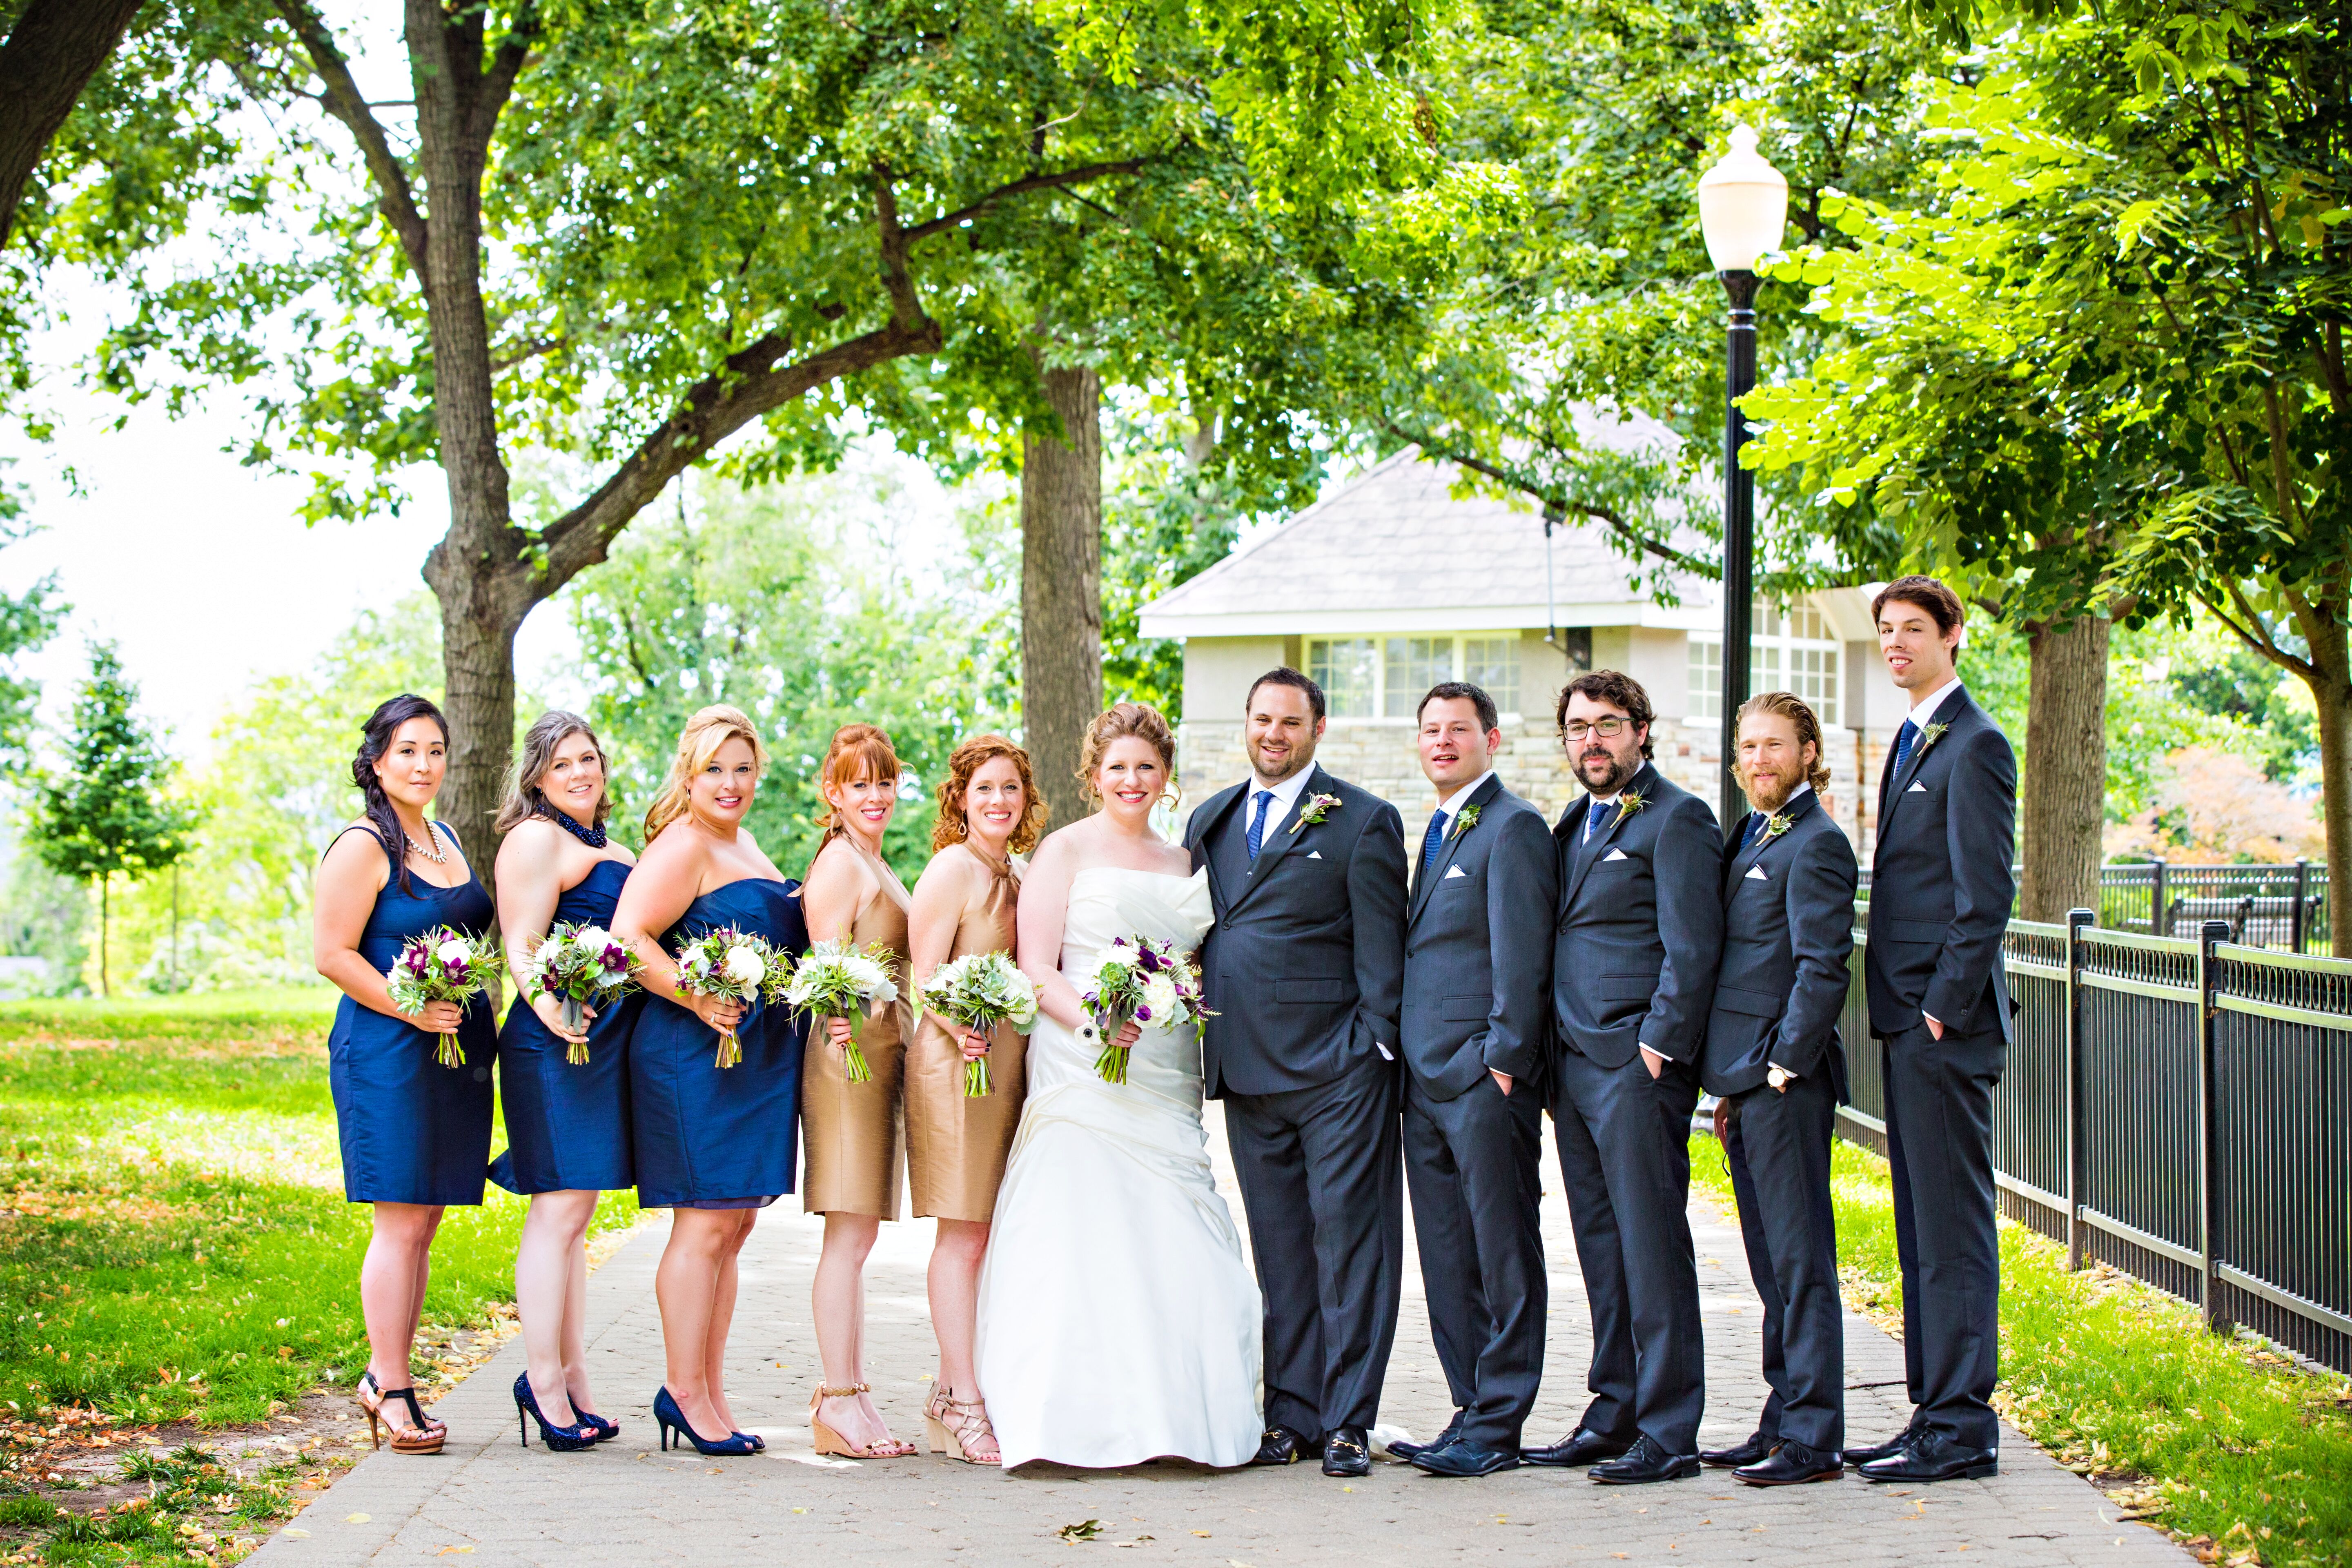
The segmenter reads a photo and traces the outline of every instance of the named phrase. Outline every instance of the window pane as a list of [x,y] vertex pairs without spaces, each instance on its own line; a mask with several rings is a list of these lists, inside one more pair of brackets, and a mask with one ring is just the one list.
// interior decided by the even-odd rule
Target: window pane
[[1687,690],[1689,713],[1694,720],[1719,720],[1722,712],[1720,702],[1722,673],[1721,647],[1719,640],[1693,637],[1687,642]]
[[1385,715],[1393,718],[1412,718],[1422,696],[1433,685],[1454,679],[1454,645],[1452,637],[1390,637],[1385,640],[1386,683]]
[[1519,712],[1518,669],[1519,640],[1516,636],[1465,639],[1463,679],[1484,689],[1493,700],[1499,712]]
[[1325,691],[1328,713],[1334,717],[1368,718],[1373,714],[1376,674],[1374,641],[1369,638],[1338,639],[1308,639],[1308,673]]

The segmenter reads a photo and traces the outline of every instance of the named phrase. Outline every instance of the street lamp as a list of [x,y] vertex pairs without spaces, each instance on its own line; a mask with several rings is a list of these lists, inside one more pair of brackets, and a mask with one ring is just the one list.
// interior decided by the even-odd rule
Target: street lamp
[[1756,365],[1755,266],[1759,257],[1779,247],[1785,222],[1788,188],[1784,177],[1758,153],[1756,131],[1741,124],[1733,129],[1727,155],[1699,178],[1697,195],[1702,227],[1709,257],[1730,299],[1727,346],[1727,417],[1724,449],[1724,630],[1721,664],[1722,807],[1726,826],[1746,811],[1736,769],[1737,710],[1748,694],[1752,613],[1753,479],[1738,460],[1748,429],[1738,400],[1753,387]]

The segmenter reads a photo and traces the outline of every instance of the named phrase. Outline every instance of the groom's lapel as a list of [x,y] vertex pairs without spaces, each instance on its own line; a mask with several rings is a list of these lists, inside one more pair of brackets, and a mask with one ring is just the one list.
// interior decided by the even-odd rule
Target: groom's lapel
[[1305,837],[1307,829],[1298,826],[1300,816],[1316,794],[1322,775],[1319,764],[1310,764],[1310,773],[1293,806],[1280,821],[1269,826],[1258,858],[1243,888],[1231,902],[1230,909],[1238,910],[1266,884],[1278,862]]
[[1580,851],[1571,867],[1570,881],[1563,900],[1563,909],[1572,904],[1589,870],[1602,856],[1628,816],[1624,805],[1624,794],[1647,790],[1654,766],[1645,763],[1643,768],[1625,784],[1611,812],[1610,819],[1597,826],[1590,842],[1580,845]]
[[[1413,887],[1408,917],[1408,932],[1416,923],[1434,887],[1453,864],[1461,841],[1466,831],[1461,827],[1457,816],[1441,844],[1439,853],[1431,863],[1422,868]],[[1499,776],[1488,778],[1465,804],[1465,808],[1482,809],[1502,790]]]
[[1205,814],[1200,817],[1200,828],[1195,839],[1200,864],[1207,868],[1213,897],[1213,908],[1220,911],[1229,907],[1229,900],[1234,891],[1224,887],[1216,864],[1215,837],[1223,826],[1223,819],[1248,793],[1245,781],[1241,784],[1232,786],[1205,809]]

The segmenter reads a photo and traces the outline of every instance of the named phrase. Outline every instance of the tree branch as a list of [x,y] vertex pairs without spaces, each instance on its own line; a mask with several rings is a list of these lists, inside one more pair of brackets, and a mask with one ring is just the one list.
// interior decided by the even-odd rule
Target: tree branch
[[142,0],[35,0],[9,9],[15,13],[0,48],[0,247],[5,247],[25,187],[89,80],[106,65],[140,7]]
[[1118,174],[1134,174],[1150,160],[1138,159],[1120,162],[1091,164],[1063,171],[1031,175],[997,188],[968,205],[905,230],[906,242],[910,245],[978,217],[1006,198],[1041,190],[1057,189]]
[[2232,634],[2256,654],[2309,681],[2319,674],[2315,667],[2280,647],[2268,632],[2265,624],[2234,583],[2227,586],[2231,600],[2244,621],[2243,626],[2211,595],[2200,590],[2194,596]]
[[1622,513],[1612,509],[1543,489],[1507,470],[1437,440],[1406,429],[1391,421],[1384,426],[1390,433],[1431,453],[1564,511],[1572,511],[1598,523],[1643,552],[1673,562],[1709,578],[1720,578],[1721,566],[1700,560],[1639,531]]
[[346,125],[356,140],[379,193],[378,206],[395,233],[420,284],[430,288],[426,220],[417,210],[405,168],[393,150],[382,126],[370,110],[328,26],[309,0],[272,0],[277,10],[294,31],[325,85],[324,103],[328,112]]
[[539,38],[542,26],[535,5],[528,2],[518,8],[513,26],[500,42],[470,107],[466,132],[469,146],[478,155],[486,153],[498,120],[510,96],[517,79],[530,58],[530,47]]

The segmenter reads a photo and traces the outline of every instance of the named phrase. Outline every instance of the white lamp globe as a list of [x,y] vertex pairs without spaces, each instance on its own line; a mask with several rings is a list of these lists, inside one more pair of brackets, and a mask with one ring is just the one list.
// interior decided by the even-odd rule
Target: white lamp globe
[[1700,177],[1697,192],[1703,232],[1711,261],[1718,272],[1752,271],[1760,257],[1780,247],[1786,219],[1787,184],[1785,178],[1757,152],[1757,132],[1744,124],[1732,129],[1727,154]]

